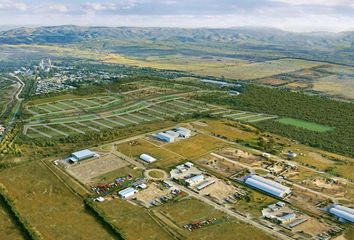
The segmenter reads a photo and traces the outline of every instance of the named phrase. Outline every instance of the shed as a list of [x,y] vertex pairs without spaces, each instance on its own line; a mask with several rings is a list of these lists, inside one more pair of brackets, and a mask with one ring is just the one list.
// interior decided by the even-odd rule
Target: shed
[[151,163],[156,161],[157,159],[147,154],[141,154],[139,158],[144,161],[148,163]]

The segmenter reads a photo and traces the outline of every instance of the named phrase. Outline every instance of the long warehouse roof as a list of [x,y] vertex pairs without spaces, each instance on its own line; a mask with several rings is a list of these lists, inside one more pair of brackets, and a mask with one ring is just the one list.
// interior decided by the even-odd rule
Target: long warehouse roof
[[329,210],[329,212],[340,218],[341,218],[354,223],[354,210],[350,208],[338,205],[333,205]]
[[256,188],[273,195],[279,197],[283,198],[284,197],[291,192],[290,188],[289,188],[274,181],[266,179],[262,177],[256,175],[252,175],[247,178],[246,177],[245,183],[251,186]]

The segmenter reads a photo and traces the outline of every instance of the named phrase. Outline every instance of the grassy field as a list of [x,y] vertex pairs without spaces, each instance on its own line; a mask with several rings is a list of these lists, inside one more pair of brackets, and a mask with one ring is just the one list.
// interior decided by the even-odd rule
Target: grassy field
[[103,203],[97,204],[97,207],[100,208],[111,222],[113,224],[120,229],[120,231],[126,239],[137,240],[152,240],[167,239],[171,239],[167,232],[164,231],[149,215],[147,211],[140,207],[131,204],[123,200],[116,199],[113,201],[107,201]]
[[301,120],[290,118],[282,118],[276,121],[287,125],[291,125],[297,127],[306,129],[311,131],[320,132],[326,132],[332,130],[333,130],[333,128],[328,126],[315,123]]
[[256,137],[256,134],[252,132],[248,131],[244,131],[238,128],[227,125],[227,123],[232,123],[231,121],[213,120],[203,120],[201,124],[197,122],[193,123],[193,127],[202,131],[204,131],[212,134],[225,137],[229,140],[234,141],[238,139],[248,140]]
[[168,144],[164,146],[165,148],[185,157],[186,158],[195,158],[205,154],[211,151],[221,148],[226,145],[226,143],[222,141],[212,137],[202,134],[198,134],[196,135],[191,137],[187,139],[179,141],[175,143]]
[[76,196],[57,179],[42,163],[36,162],[31,163],[14,168],[1,171],[0,181],[7,189],[11,198],[15,201],[16,208],[22,216],[26,220],[41,234],[44,239],[63,239],[63,235],[68,237],[65,239],[112,239],[112,237],[93,216],[88,213],[83,206],[81,199]]
[[253,190],[249,190],[250,194],[250,198],[249,201],[245,199],[242,199],[239,201],[234,205],[235,209],[236,209],[241,212],[247,213],[255,217],[260,217],[261,215],[261,210],[265,207],[277,201],[274,198]]
[[182,157],[169,151],[165,149],[155,145],[143,139],[138,139],[135,144],[131,145],[127,142],[117,145],[117,150],[128,156],[131,156],[135,158],[139,158],[140,155],[144,153],[152,156],[156,158],[158,160],[157,161],[151,164],[150,163],[151,167],[159,167],[164,168],[173,166],[177,164],[182,161],[184,161]]
[[188,199],[175,203],[169,203],[159,207],[161,211],[165,213],[175,224],[182,228],[186,224],[197,221],[215,218],[219,221],[219,223],[196,230],[191,232],[185,229],[181,232],[186,236],[187,239],[220,239],[221,235],[223,239],[238,239],[242,240],[250,239],[248,233],[252,232],[252,240],[263,239],[272,239],[259,230],[247,224],[239,222],[235,219],[231,217],[198,200],[191,198],[193,199]]
[[163,173],[159,171],[153,171],[155,170],[149,172],[149,176],[153,178],[163,178],[164,176],[164,174]]
[[8,211],[5,210],[4,204],[0,199],[0,239],[4,239],[19,240],[25,239],[15,224],[11,219],[9,214]]
[[110,183],[114,181],[117,177],[121,177],[129,175],[131,175],[133,179],[138,177],[143,176],[142,171],[141,169],[134,169],[135,166],[131,165],[125,167],[117,169],[102,175],[94,178],[93,179],[92,181],[99,184],[106,183]]

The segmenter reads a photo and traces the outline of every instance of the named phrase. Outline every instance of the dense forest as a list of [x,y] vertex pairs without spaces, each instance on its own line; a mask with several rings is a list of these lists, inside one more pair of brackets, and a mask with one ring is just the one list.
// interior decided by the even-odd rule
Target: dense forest
[[295,139],[305,144],[312,146],[317,147],[333,152],[341,153],[350,156],[354,156],[354,104],[345,102],[337,101],[321,97],[288,91],[268,88],[252,85],[248,85],[243,93],[237,97],[218,93],[201,94],[196,98],[207,102],[225,105],[238,109],[256,112],[272,114],[280,116],[284,116],[309,121],[334,127],[334,130],[323,133],[316,132],[283,124],[275,120],[256,123],[253,124],[261,130],[271,132]]

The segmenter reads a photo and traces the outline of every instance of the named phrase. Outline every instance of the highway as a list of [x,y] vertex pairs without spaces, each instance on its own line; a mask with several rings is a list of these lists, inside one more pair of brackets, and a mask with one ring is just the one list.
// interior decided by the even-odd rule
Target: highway
[[15,122],[16,118],[21,106],[23,99],[19,97],[22,92],[25,85],[23,81],[17,76],[13,74],[10,74],[10,76],[15,78],[20,86],[16,93],[13,97],[13,99],[12,101],[16,100],[17,102],[15,111],[14,111],[9,123],[8,123],[2,136],[0,136],[0,143],[6,135],[9,130],[13,125]]

